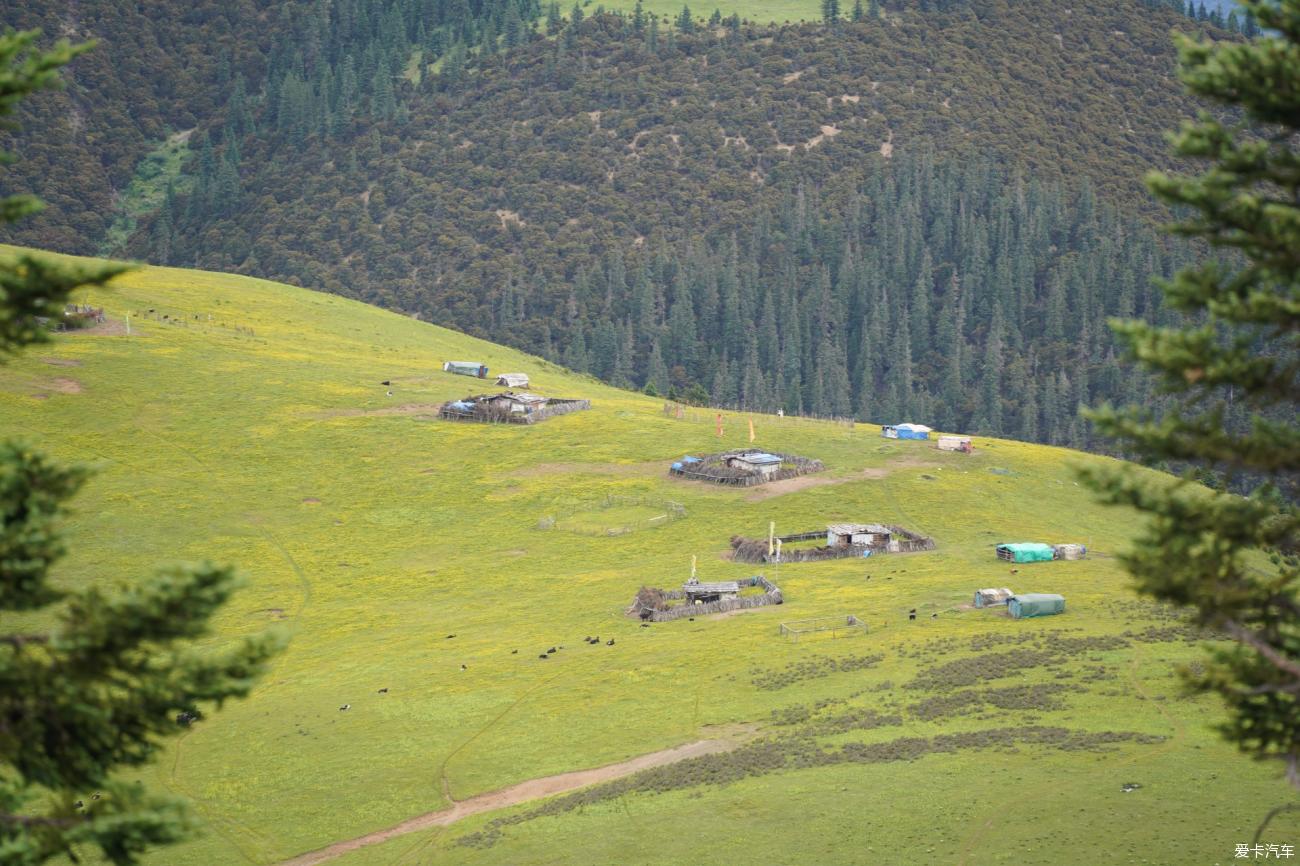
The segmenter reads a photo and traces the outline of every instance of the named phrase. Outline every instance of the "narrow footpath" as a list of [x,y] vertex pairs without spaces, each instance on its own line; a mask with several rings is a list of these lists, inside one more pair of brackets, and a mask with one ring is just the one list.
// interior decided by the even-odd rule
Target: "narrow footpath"
[[556,795],[624,777],[640,771],[667,765],[690,758],[729,751],[740,745],[740,740],[722,739],[706,739],[640,756],[607,766],[532,779],[499,790],[478,795],[441,810],[413,817],[394,826],[352,839],[338,842],[284,861],[278,866],[314,866],[358,849],[382,843],[400,836],[439,826],[445,826],[473,815],[505,808]]

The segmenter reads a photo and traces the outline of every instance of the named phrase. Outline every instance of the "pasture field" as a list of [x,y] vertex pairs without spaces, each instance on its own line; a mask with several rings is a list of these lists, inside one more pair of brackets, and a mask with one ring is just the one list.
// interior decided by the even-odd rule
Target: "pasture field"
[[[708,19],[716,9],[725,17],[736,14],[745,20],[760,24],[808,21],[820,21],[822,16],[820,3],[815,0],[714,0],[704,3],[686,3],[695,18]],[[641,0],[645,14],[654,14],[671,22],[679,16],[684,4],[675,0]],[[583,5],[586,14],[590,14],[600,7],[613,11],[621,10],[630,13],[635,9],[636,0],[584,0]],[[846,19],[852,11],[853,6],[851,1],[846,7],[842,5],[841,13]],[[562,3],[561,8],[567,17],[571,7]]]
[[[292,643],[251,697],[207,718],[167,745],[142,778],[191,801],[205,831],[199,839],[149,858],[154,864],[274,864],[524,780],[595,767],[703,739],[728,738],[739,748],[402,836],[340,856],[336,864],[1229,863],[1265,813],[1291,796],[1276,769],[1246,761],[1216,739],[1217,704],[1181,694],[1174,667],[1197,659],[1200,640],[1171,612],[1134,599],[1115,557],[1134,531],[1132,514],[1095,506],[1070,467],[1091,457],[1049,447],[977,438],[975,455],[943,454],[924,443],[881,440],[878,428],[754,416],[758,446],[823,459],[827,472],[786,485],[735,490],[669,478],[672,459],[748,444],[747,416],[725,412],[721,444],[709,410],[669,418],[660,400],[617,390],[515,351],[331,295],[236,276],[145,267],[88,296],[114,320],[100,332],[65,334],[0,368],[0,436],[26,436],[97,471],[76,501],[59,580],[71,587],[129,579],[171,560],[235,561],[249,581],[220,619],[214,643],[270,627],[287,631]],[[761,568],[726,560],[731,535],[764,536],[771,520],[780,534],[840,521],[892,522],[936,538],[935,552]],[[439,422],[436,405],[492,386],[439,370],[447,360],[480,360],[495,371],[527,371],[538,394],[591,399],[593,408],[530,427]],[[678,587],[696,555],[703,581],[764,573],[783,589],[786,605],[643,627],[622,613],[640,586]],[[973,591],[986,585],[1066,594],[1066,615],[1024,622],[968,607]],[[644,524],[650,505],[572,512],[573,503],[680,502],[684,517],[616,535],[567,530],[545,519],[564,510],[580,522]],[[1087,543],[1089,560],[1011,567],[994,559],[993,544],[1011,539]],[[791,642],[778,635],[780,621],[849,614],[863,618],[867,635]],[[1293,813],[1277,818],[1260,841],[1300,845],[1300,822]]]

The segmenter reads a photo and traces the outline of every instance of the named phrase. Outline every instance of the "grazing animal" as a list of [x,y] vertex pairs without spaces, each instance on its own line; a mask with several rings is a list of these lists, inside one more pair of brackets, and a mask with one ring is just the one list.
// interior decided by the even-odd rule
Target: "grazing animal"
[[386,386],[386,387],[391,385],[391,381],[389,380],[383,380],[380,385]]
[[515,649],[511,651],[511,654],[517,654],[519,650]]
[[92,795],[92,800],[97,800],[101,798],[101,793],[97,792]]
[[910,613],[909,616],[909,620],[915,620],[916,618],[916,614],[914,613]]
[[613,639],[609,639],[606,643],[607,646],[614,646],[615,644],[615,640]]
[[909,613],[914,614],[917,612],[915,608],[911,609],[910,609]]
[[467,665],[466,665],[462,663],[459,668],[463,671],[467,670]]
[[542,660],[545,660],[549,659],[549,655],[542,653],[544,654],[539,654],[538,658]]
[[385,694],[389,692],[389,688],[385,687],[386,688],[380,688],[378,691],[379,694]]
[[651,627],[649,623],[644,622],[639,626],[642,628],[646,628]]
[[931,617],[932,619],[937,618],[938,615],[936,611],[935,613],[932,613]]
[[696,620],[695,619],[694,617],[690,617],[689,620],[690,621],[692,622]]
[[85,806],[82,800],[78,800],[72,805],[76,809],[81,809]]
[[1012,568],[1010,572],[1012,574],[1018,574],[1019,570],[1020,569],[1016,569]]
[[339,707],[340,712],[341,711],[346,711],[350,709],[350,704],[345,704]]
[[557,652],[557,648],[553,646],[547,650],[547,654],[553,654]]
[[591,644],[592,643],[599,643],[600,641],[599,635],[594,637],[590,639]]
[[452,639],[456,637],[456,635],[454,634],[448,634],[445,639]]

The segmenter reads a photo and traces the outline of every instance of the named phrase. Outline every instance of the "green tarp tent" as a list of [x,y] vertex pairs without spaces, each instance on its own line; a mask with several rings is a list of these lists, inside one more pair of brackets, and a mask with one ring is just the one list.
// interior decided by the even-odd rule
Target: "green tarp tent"
[[1042,543],[1006,543],[997,545],[997,556],[1002,559],[1019,563],[1048,561],[1052,561],[1055,557],[1054,548],[1050,545]]
[[1014,618],[1026,618],[1051,615],[1063,613],[1065,608],[1065,600],[1063,596],[1055,594],[1031,593],[1012,596],[1007,603],[1009,614]]

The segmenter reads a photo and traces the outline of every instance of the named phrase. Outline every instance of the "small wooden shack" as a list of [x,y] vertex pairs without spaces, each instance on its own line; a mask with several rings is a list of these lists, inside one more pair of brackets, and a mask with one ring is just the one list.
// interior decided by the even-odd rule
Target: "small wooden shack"
[[543,406],[548,402],[548,398],[535,394],[524,392],[507,392],[485,398],[485,403],[489,410],[499,412],[515,414],[528,414]]
[[965,436],[943,435],[938,438],[936,447],[940,450],[970,454],[973,450],[970,437]]
[[827,547],[846,547],[856,545],[885,548],[890,539],[891,531],[889,527],[877,524],[865,524],[842,523],[829,525],[827,529]]
[[488,371],[488,367],[478,362],[464,361],[448,361],[443,364],[443,371],[455,374],[462,375],[471,376],[479,378],[486,378]]
[[976,590],[974,597],[974,607],[981,608],[1006,605],[1008,601],[1015,593],[1009,588],[991,588]]
[[741,589],[737,581],[703,582],[693,579],[683,585],[683,590],[687,604],[703,604],[737,598]]
[[743,471],[757,473],[765,477],[769,477],[779,471],[783,462],[781,457],[766,452],[756,451],[743,451],[723,455],[723,461],[726,466]]
[[529,377],[525,374],[521,373],[505,373],[497,377],[496,384],[512,388],[527,388],[530,383]]

